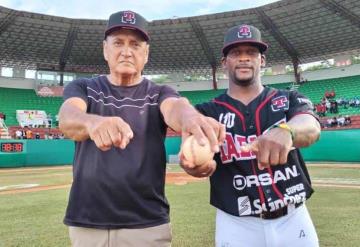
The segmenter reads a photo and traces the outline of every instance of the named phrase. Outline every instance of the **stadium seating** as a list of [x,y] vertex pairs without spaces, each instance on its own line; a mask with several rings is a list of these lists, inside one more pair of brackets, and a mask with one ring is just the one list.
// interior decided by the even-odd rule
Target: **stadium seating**
[[[334,89],[336,93],[335,99],[339,97],[345,97],[349,99],[356,96],[360,96],[360,76],[352,76],[350,77],[346,77],[331,79],[313,81],[309,81],[297,87],[298,91],[303,94],[310,98],[313,103],[319,103],[323,97],[326,90],[330,90]],[[187,97],[192,104],[196,104],[208,101],[225,91],[224,88],[220,90],[214,90],[192,91],[181,91],[180,94],[185,97]],[[327,116],[344,115],[353,115],[360,114],[360,108],[349,107],[345,110],[343,107],[339,107],[340,110],[338,114],[333,114],[327,113]],[[280,89],[289,89],[293,88],[292,83],[281,83],[277,84],[272,84],[268,86]]]
[[[188,98],[190,102],[194,105],[200,103],[206,102],[225,92],[225,89],[221,89],[217,90],[211,90],[191,91],[180,91],[181,96]],[[291,88],[292,84],[293,83],[281,83],[277,84],[271,84],[270,86],[275,88],[282,89]]]
[[[301,85],[298,90],[303,94],[310,98],[311,101],[315,104],[320,102],[324,95],[325,91],[334,89],[336,95],[335,99],[341,97],[352,98],[356,96],[360,96],[360,76],[352,76],[350,77],[346,77],[331,79],[312,81]],[[351,115],[360,114],[360,108],[349,107],[345,109],[341,106],[338,114],[333,114],[327,113],[326,116],[333,116],[341,114],[342,115]]]
[[[54,122],[54,118],[57,113],[62,102],[62,98],[58,97],[41,97],[37,95],[34,90],[24,89],[0,88],[0,111],[5,113],[7,117],[6,122],[7,126],[19,125],[16,119],[16,110],[23,109],[32,109],[41,110],[51,114]],[[347,77],[313,81],[309,81],[299,86],[297,90],[311,99],[313,103],[318,103],[324,95],[325,91],[334,89],[336,93],[336,98],[341,97],[351,98],[355,96],[360,96],[360,76],[353,76]],[[196,104],[208,101],[225,91],[225,89],[221,89],[217,90],[187,91],[181,91],[180,94],[188,99],[192,104]],[[360,108],[348,107],[348,109],[340,108],[339,114],[333,114],[327,113],[327,117],[335,115],[360,115]],[[292,83],[281,83],[277,84],[271,84],[270,87],[287,89],[292,88]]]
[[62,97],[40,97],[36,94],[34,90],[28,89],[20,89],[4,88],[0,88],[0,111],[5,113],[7,117],[6,122],[7,126],[18,125],[19,124],[16,118],[16,110],[23,109],[31,109],[42,110],[49,114],[49,112],[52,116],[54,118],[57,113],[62,102]]
[[223,93],[226,90],[222,89],[219,89],[221,90],[210,90],[192,91],[180,91],[181,96],[186,97],[193,105],[205,102],[210,100],[211,99],[212,99],[218,95]]

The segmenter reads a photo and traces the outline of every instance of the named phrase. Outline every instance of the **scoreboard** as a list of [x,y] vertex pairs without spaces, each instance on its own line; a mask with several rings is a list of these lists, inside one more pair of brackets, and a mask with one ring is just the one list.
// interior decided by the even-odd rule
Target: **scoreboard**
[[23,143],[17,142],[2,142],[0,146],[0,152],[7,153],[18,153],[23,152]]

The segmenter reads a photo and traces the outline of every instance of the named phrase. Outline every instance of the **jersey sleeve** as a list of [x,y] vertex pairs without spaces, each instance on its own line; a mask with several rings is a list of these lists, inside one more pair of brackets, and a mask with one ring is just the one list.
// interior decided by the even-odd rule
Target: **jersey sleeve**
[[88,104],[87,89],[87,85],[86,80],[82,79],[78,79],[71,82],[65,87],[63,94],[63,99],[64,101],[70,98],[75,97],[83,99],[86,103],[87,104]]
[[311,101],[308,98],[296,91],[290,91],[289,94],[290,103],[289,110],[287,113],[287,118],[290,119],[295,116],[299,114],[308,114],[312,115],[316,118],[318,118],[314,112],[313,111],[313,105]]
[[200,103],[202,104],[196,104],[195,106],[196,110],[197,110],[202,114],[207,116],[207,113],[205,103]]
[[161,89],[159,95],[159,105],[161,105],[161,104],[165,99],[173,97],[174,98],[179,98],[180,96],[178,92],[170,87],[166,85],[162,86],[161,85]]

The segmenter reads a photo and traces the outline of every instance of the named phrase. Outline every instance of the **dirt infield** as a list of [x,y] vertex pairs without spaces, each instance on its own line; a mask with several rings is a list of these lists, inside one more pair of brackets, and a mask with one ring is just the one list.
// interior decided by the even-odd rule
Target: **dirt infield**
[[[195,182],[207,180],[207,178],[196,178],[189,175],[183,172],[168,172],[166,176],[166,184],[184,185],[190,182]],[[71,184],[65,184],[63,185],[42,186],[38,186],[30,188],[26,188],[14,189],[2,191],[0,191],[0,195],[16,194],[20,193],[24,193],[41,191],[48,190],[61,189],[70,188]],[[37,170],[41,169],[43,172],[45,169],[38,168],[40,169],[34,168],[36,169],[20,169],[24,172]],[[66,169],[70,169],[68,168],[64,168],[61,170]],[[49,168],[51,169],[49,170],[55,170],[53,169]],[[57,169],[60,170],[62,169]]]
[[[208,178],[196,178],[189,175],[182,171],[178,172],[170,172],[172,171],[166,173],[166,184],[183,185],[194,182],[200,182],[208,180]],[[23,193],[42,191],[48,190],[61,189],[65,189],[70,188],[71,184],[65,184],[61,185],[38,186],[30,188],[19,188],[1,191],[0,189],[0,195],[5,195]],[[24,173],[38,171],[45,172],[51,170],[57,170],[61,171],[70,170],[73,168],[70,166],[64,166],[60,167],[45,167],[37,168],[7,169],[1,169],[0,174],[12,173]],[[312,184],[316,187],[324,187],[343,188],[360,189],[360,184],[351,184],[341,183],[340,181],[332,180],[326,181],[318,180],[320,181],[314,180]],[[336,168],[360,168],[360,164],[342,164],[336,163],[332,164],[326,163],[313,163],[307,165],[313,167]]]

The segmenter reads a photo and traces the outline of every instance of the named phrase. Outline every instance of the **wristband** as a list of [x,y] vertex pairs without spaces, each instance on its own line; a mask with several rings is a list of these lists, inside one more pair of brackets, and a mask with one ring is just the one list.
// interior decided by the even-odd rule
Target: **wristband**
[[272,126],[271,129],[275,128],[279,128],[287,130],[290,133],[292,141],[294,141],[295,137],[295,133],[294,131],[289,125],[285,123],[280,123],[282,124],[277,124]]

